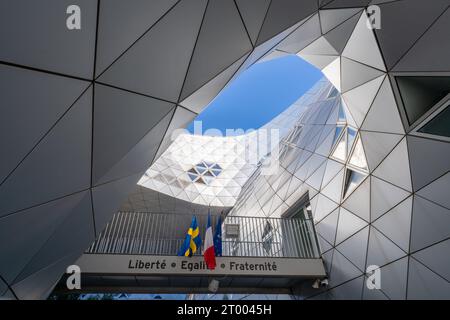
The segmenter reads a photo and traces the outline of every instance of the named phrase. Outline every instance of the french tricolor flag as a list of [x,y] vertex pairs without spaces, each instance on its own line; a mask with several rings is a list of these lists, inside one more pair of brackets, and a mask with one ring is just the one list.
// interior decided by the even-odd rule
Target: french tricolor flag
[[208,211],[208,219],[207,226],[204,243],[204,254],[203,252],[205,262],[209,270],[214,270],[216,266],[215,252],[214,247],[213,236],[210,218],[210,214]]

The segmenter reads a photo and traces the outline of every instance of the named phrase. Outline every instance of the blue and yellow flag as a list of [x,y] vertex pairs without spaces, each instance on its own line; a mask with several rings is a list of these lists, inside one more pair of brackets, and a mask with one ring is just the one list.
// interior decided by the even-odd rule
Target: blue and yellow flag
[[199,229],[196,218],[197,217],[193,216],[192,221],[190,227],[187,232],[185,240],[183,244],[178,253],[178,256],[184,256],[189,257],[193,255],[200,247],[202,242]]

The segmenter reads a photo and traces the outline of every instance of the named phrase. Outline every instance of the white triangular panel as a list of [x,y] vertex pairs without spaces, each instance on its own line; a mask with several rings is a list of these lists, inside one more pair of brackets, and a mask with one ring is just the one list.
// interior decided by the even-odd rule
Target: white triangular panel
[[350,157],[349,164],[363,170],[368,170],[368,167],[366,158],[364,150],[361,139],[358,135],[355,145],[353,152],[352,150],[352,154]]
[[411,226],[412,204],[412,197],[410,197],[404,201],[379,218],[379,219],[374,222],[373,225],[375,227],[391,240],[404,250],[407,253],[409,249],[410,233]]
[[386,132],[391,133],[404,134],[404,130],[397,106],[397,104],[388,77],[386,77],[378,93],[362,126],[362,130]]
[[349,110],[357,124],[359,128],[360,127],[380,87],[384,78],[384,76],[375,79],[354,89],[343,94],[343,97]]
[[368,177],[361,185],[357,187],[353,193],[348,197],[346,199],[342,206],[366,221],[370,221],[370,181],[371,177]]
[[409,163],[408,151],[407,147],[406,138],[404,138],[397,146],[385,159],[374,172],[374,175],[391,183],[409,191],[412,191],[411,178]]
[[361,138],[364,146],[364,149],[370,172],[373,171],[380,163],[394,148],[403,136],[399,135],[391,134],[376,132],[360,131]]
[[347,210],[341,207],[340,210],[338,226],[336,238],[336,244],[340,243],[354,234],[369,224],[355,215],[351,213]]
[[338,58],[324,68],[323,67],[322,72],[334,86],[336,88],[340,91],[341,91],[341,63],[340,58]]
[[372,182],[371,189],[371,220],[373,221],[395,206],[411,194],[404,190],[389,183],[383,181],[375,177],[372,177],[371,182]]
[[375,265],[380,267],[385,265],[406,255],[407,254],[403,251],[391,241],[378,231],[374,228],[371,228],[370,231],[368,251],[367,260],[367,265]]
[[367,27],[368,20],[367,13],[364,11],[361,16],[342,54],[346,57],[381,70],[386,71],[384,63],[372,29]]

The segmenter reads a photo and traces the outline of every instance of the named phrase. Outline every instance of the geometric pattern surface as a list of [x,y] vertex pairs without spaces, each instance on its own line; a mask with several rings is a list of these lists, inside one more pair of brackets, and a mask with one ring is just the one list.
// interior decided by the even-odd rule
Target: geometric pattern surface
[[[323,257],[329,271],[330,286],[325,290],[299,290],[297,298],[330,299],[381,299],[450,298],[448,247],[450,233],[450,210],[448,201],[444,195],[450,186],[448,176],[450,165],[448,160],[450,144],[442,129],[422,135],[409,124],[407,112],[421,113],[416,118],[421,123],[427,123],[441,111],[449,96],[450,90],[445,88],[446,78],[427,80],[428,71],[448,71],[446,59],[439,58],[416,65],[409,55],[415,50],[416,42],[433,22],[450,25],[442,16],[449,4],[437,1],[424,15],[425,20],[413,26],[404,37],[395,25],[406,17],[397,17],[400,11],[409,7],[414,12],[423,8],[418,1],[379,3],[390,31],[387,27],[374,31],[366,27],[366,12],[348,8],[326,12],[326,16],[334,16],[337,24],[306,44],[302,40],[315,32],[306,23],[284,41],[284,46],[277,49],[277,55],[282,54],[285,48],[296,48],[287,52],[297,54],[320,69],[339,92],[338,96],[331,94],[331,85],[323,86],[287,138],[281,142],[281,168],[276,177],[265,177],[256,172],[242,192],[230,215],[280,216],[307,193],[309,197]],[[406,71],[417,71],[424,86],[417,88],[418,80],[412,79],[413,87],[399,94],[395,79]],[[365,287],[366,268],[371,265],[380,266],[382,281],[381,290],[370,290]],[[427,52],[439,51],[437,43],[432,43],[432,33],[424,33],[431,47]],[[346,39],[346,46],[337,47],[334,39]],[[441,129],[449,125],[448,121],[436,118]],[[330,5],[338,5],[339,1],[331,1]],[[342,19],[345,10],[348,15]]]
[[[281,214],[308,190],[317,229],[327,231],[318,237],[322,241],[323,257],[330,271],[330,287],[321,294],[306,289],[298,295],[319,298],[450,298],[449,261],[440,259],[449,255],[449,206],[447,198],[450,146],[446,131],[448,116],[435,117],[446,104],[448,97],[436,93],[436,87],[427,86],[418,91],[398,87],[397,77],[448,76],[450,71],[448,31],[450,27],[450,8],[447,0],[402,0],[394,1],[329,0],[215,1],[211,0],[143,1],[51,0],[25,1],[5,1],[0,4],[0,29],[9,31],[0,33],[0,145],[2,152],[0,169],[0,296],[22,299],[46,297],[69,264],[73,263],[101,231],[148,168],[168,147],[172,131],[190,122],[238,74],[256,62],[286,54],[297,54],[319,68],[341,94],[318,92],[316,105],[312,104],[282,146],[282,172],[270,177],[254,176],[233,211],[237,213],[249,197],[248,212],[268,215]],[[379,265],[386,279],[380,291],[366,290],[362,254],[366,260]],[[81,30],[66,30],[63,15],[69,5],[79,5],[82,13]],[[382,29],[368,30],[366,7],[376,3],[382,11]],[[419,98],[433,103],[417,107],[400,89],[408,95],[420,92]],[[392,234],[392,224],[398,224],[401,234]],[[417,115],[414,122],[408,121],[408,114]],[[348,221],[349,225],[339,227],[339,221]],[[355,195],[370,201],[359,202]],[[437,102],[429,97],[444,97]]]
[[259,161],[271,151],[271,146],[278,146],[279,141],[290,129],[305,109],[302,99],[293,104],[280,114],[259,129],[242,135],[232,136],[212,136],[183,133],[178,135],[163,154],[156,160],[139,181],[137,185],[189,202],[207,206],[232,207],[240,193],[242,187],[255,170]]
[[229,207],[233,206],[242,186],[255,169],[257,164],[248,163],[246,155],[248,148],[246,148],[247,136],[229,137],[217,137],[181,134],[176,139],[157,161],[147,171],[138,184],[147,188],[187,201],[208,206],[220,206]]
[[120,208],[120,211],[125,212],[159,213],[174,214],[185,214],[189,215],[193,214],[198,215],[207,215],[209,211],[212,214],[225,214],[231,209],[228,207],[223,207],[207,206],[194,203],[189,201],[185,201],[175,197],[138,185],[136,189],[128,195],[127,200],[123,202]]
[[[450,298],[448,287],[448,241],[450,234],[450,212],[447,201],[443,196],[448,185],[446,175],[434,182],[436,190],[430,190],[433,183],[421,189],[416,196],[412,192],[412,183],[409,159],[412,155],[409,151],[406,137],[397,139],[376,166],[369,166],[371,156],[379,158],[380,154],[366,153],[366,149],[375,148],[380,139],[361,139],[362,129],[348,124],[353,122],[343,94],[333,94],[333,84],[323,81],[316,88],[314,99],[308,99],[309,105],[291,132],[280,144],[280,170],[275,176],[260,175],[258,169],[244,188],[229,215],[246,216],[278,217],[305,195],[309,195],[312,212],[324,260],[329,271],[330,284],[328,290],[299,290],[294,298],[359,299],[398,299],[426,297],[421,291],[425,286],[430,298]],[[365,286],[366,268],[371,265],[380,266],[382,281],[381,289],[370,293]],[[427,280],[437,282],[439,278],[443,283],[427,285]],[[409,285],[408,276],[413,285]]]

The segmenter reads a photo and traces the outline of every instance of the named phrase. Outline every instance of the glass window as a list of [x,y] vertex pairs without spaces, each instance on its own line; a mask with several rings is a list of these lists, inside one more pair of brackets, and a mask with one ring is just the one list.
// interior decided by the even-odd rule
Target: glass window
[[343,105],[341,104],[343,103],[342,100],[339,104],[338,121],[339,122],[346,122],[346,117]]
[[347,156],[351,152],[352,146],[356,136],[356,130],[353,129],[349,127],[347,129],[347,136],[348,134],[347,141]]
[[196,174],[188,173],[188,175],[192,182],[193,181],[194,182],[198,177],[198,175]]
[[352,165],[362,169],[367,170],[367,163],[364,151],[360,137],[358,137],[349,163]]
[[333,147],[340,136],[341,133],[344,127],[342,126],[337,126],[335,130],[335,134],[333,140],[333,145],[332,143]]
[[358,172],[348,169],[347,168],[344,190],[344,198],[348,196],[351,192],[356,189],[366,176]]
[[328,98],[332,98],[337,96],[339,93],[339,91],[334,87],[333,87],[328,96]]
[[201,166],[198,166],[197,164],[196,169],[197,170],[199,174],[203,174],[207,169],[205,167]]
[[215,163],[210,162],[202,161],[187,171],[189,177],[191,181],[204,184],[208,184],[212,182],[214,178],[218,176],[222,171],[221,166]]
[[426,76],[398,76],[396,80],[398,87],[408,120],[410,126],[414,123],[442,99],[450,92],[450,77]]
[[347,153],[346,148],[347,143],[346,140],[346,136],[347,136],[344,131],[344,134],[342,134],[340,139],[332,155],[335,158],[344,161],[346,160]]
[[447,107],[447,108],[438,114],[435,118],[430,121],[423,127],[419,130],[419,132],[436,135],[448,137],[450,137],[450,107]]

